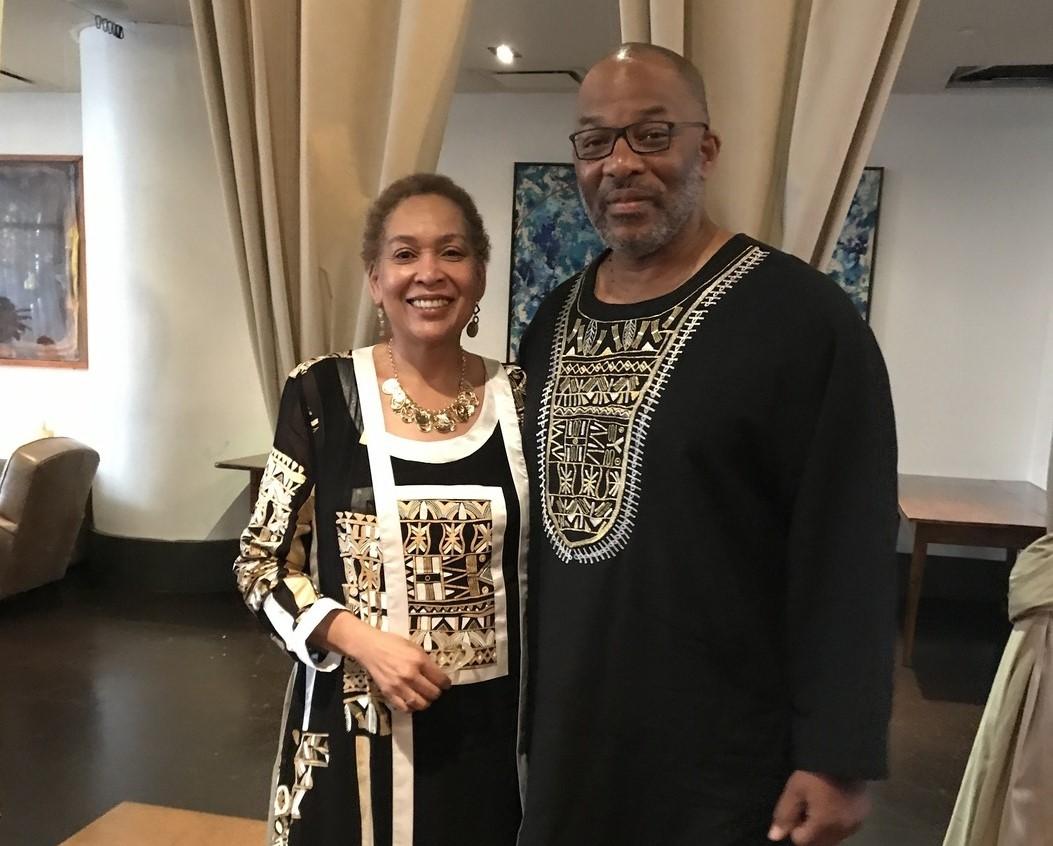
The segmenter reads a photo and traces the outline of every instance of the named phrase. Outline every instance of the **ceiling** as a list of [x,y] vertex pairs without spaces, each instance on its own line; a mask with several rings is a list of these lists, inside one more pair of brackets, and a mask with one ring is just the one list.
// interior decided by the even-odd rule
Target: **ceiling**
[[959,66],[1009,64],[1053,64],[1053,2],[1049,0],[921,0],[914,27],[893,89],[901,93],[933,93],[943,90],[952,71]]
[[0,64],[3,68],[34,81],[33,86],[0,76],[0,92],[67,92],[80,90],[80,71],[78,34],[85,26],[93,26],[95,14],[101,15],[127,27],[136,23],[159,23],[191,26],[189,0],[3,0],[4,21],[0,31]]
[[[941,91],[956,66],[1013,63],[1053,63],[1053,2],[1049,0],[921,0],[920,11],[894,87],[897,92],[926,93]],[[458,91],[494,91],[507,90],[492,73],[508,69],[497,61],[486,47],[505,42],[522,54],[514,70],[583,70],[619,43],[619,0],[475,0],[458,80]],[[5,0],[0,57],[4,68],[34,80],[33,86],[0,77],[0,91],[79,91],[79,60],[75,34],[99,13],[125,25],[143,23],[191,24],[188,0]],[[525,90],[554,90],[549,82],[530,82]]]

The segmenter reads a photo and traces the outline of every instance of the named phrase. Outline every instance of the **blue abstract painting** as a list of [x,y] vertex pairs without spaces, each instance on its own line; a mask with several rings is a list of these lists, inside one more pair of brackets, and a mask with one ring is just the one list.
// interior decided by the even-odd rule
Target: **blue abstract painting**
[[884,169],[879,167],[869,167],[864,170],[850,205],[849,211],[828,267],[828,273],[847,293],[864,319],[869,320],[873,275],[876,250],[879,212]]
[[[553,163],[515,163],[508,340],[508,361],[516,359],[521,338],[541,302],[555,287],[586,266],[605,248],[587,216],[578,191],[573,165]],[[870,304],[883,172],[883,168],[869,167],[863,172],[827,272],[848,293],[864,319],[869,319]]]
[[573,165],[545,163],[515,163],[508,345],[508,360],[516,359],[521,338],[541,302],[555,287],[586,266],[605,248],[588,218],[579,195]]

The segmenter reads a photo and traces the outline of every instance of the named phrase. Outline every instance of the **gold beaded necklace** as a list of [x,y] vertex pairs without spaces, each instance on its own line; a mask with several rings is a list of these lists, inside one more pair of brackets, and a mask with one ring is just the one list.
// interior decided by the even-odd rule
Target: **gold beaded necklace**
[[444,434],[455,431],[458,423],[468,422],[479,406],[479,399],[466,378],[467,357],[461,350],[461,369],[457,396],[450,404],[439,410],[433,410],[422,407],[407,394],[400,381],[390,339],[387,344],[387,352],[394,376],[385,380],[381,388],[383,393],[390,396],[390,407],[406,424],[415,424],[420,431],[426,433],[434,430]]

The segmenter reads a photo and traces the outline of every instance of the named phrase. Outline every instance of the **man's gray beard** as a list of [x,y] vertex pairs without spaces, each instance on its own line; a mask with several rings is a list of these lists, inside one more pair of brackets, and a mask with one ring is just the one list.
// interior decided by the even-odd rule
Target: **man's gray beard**
[[582,198],[587,214],[605,244],[614,251],[626,253],[637,258],[652,254],[670,242],[683,227],[700,203],[704,189],[704,180],[698,167],[692,167],[680,190],[670,196],[669,204],[663,209],[659,209],[659,219],[650,230],[631,236],[617,236],[613,234],[602,211],[594,211]]

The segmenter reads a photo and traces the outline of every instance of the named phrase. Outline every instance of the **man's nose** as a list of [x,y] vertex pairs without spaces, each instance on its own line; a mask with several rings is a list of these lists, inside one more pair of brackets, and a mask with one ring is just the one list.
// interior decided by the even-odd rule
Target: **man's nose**
[[629,146],[627,139],[623,136],[616,139],[612,152],[604,159],[603,174],[617,178],[643,171],[644,163],[642,157]]

